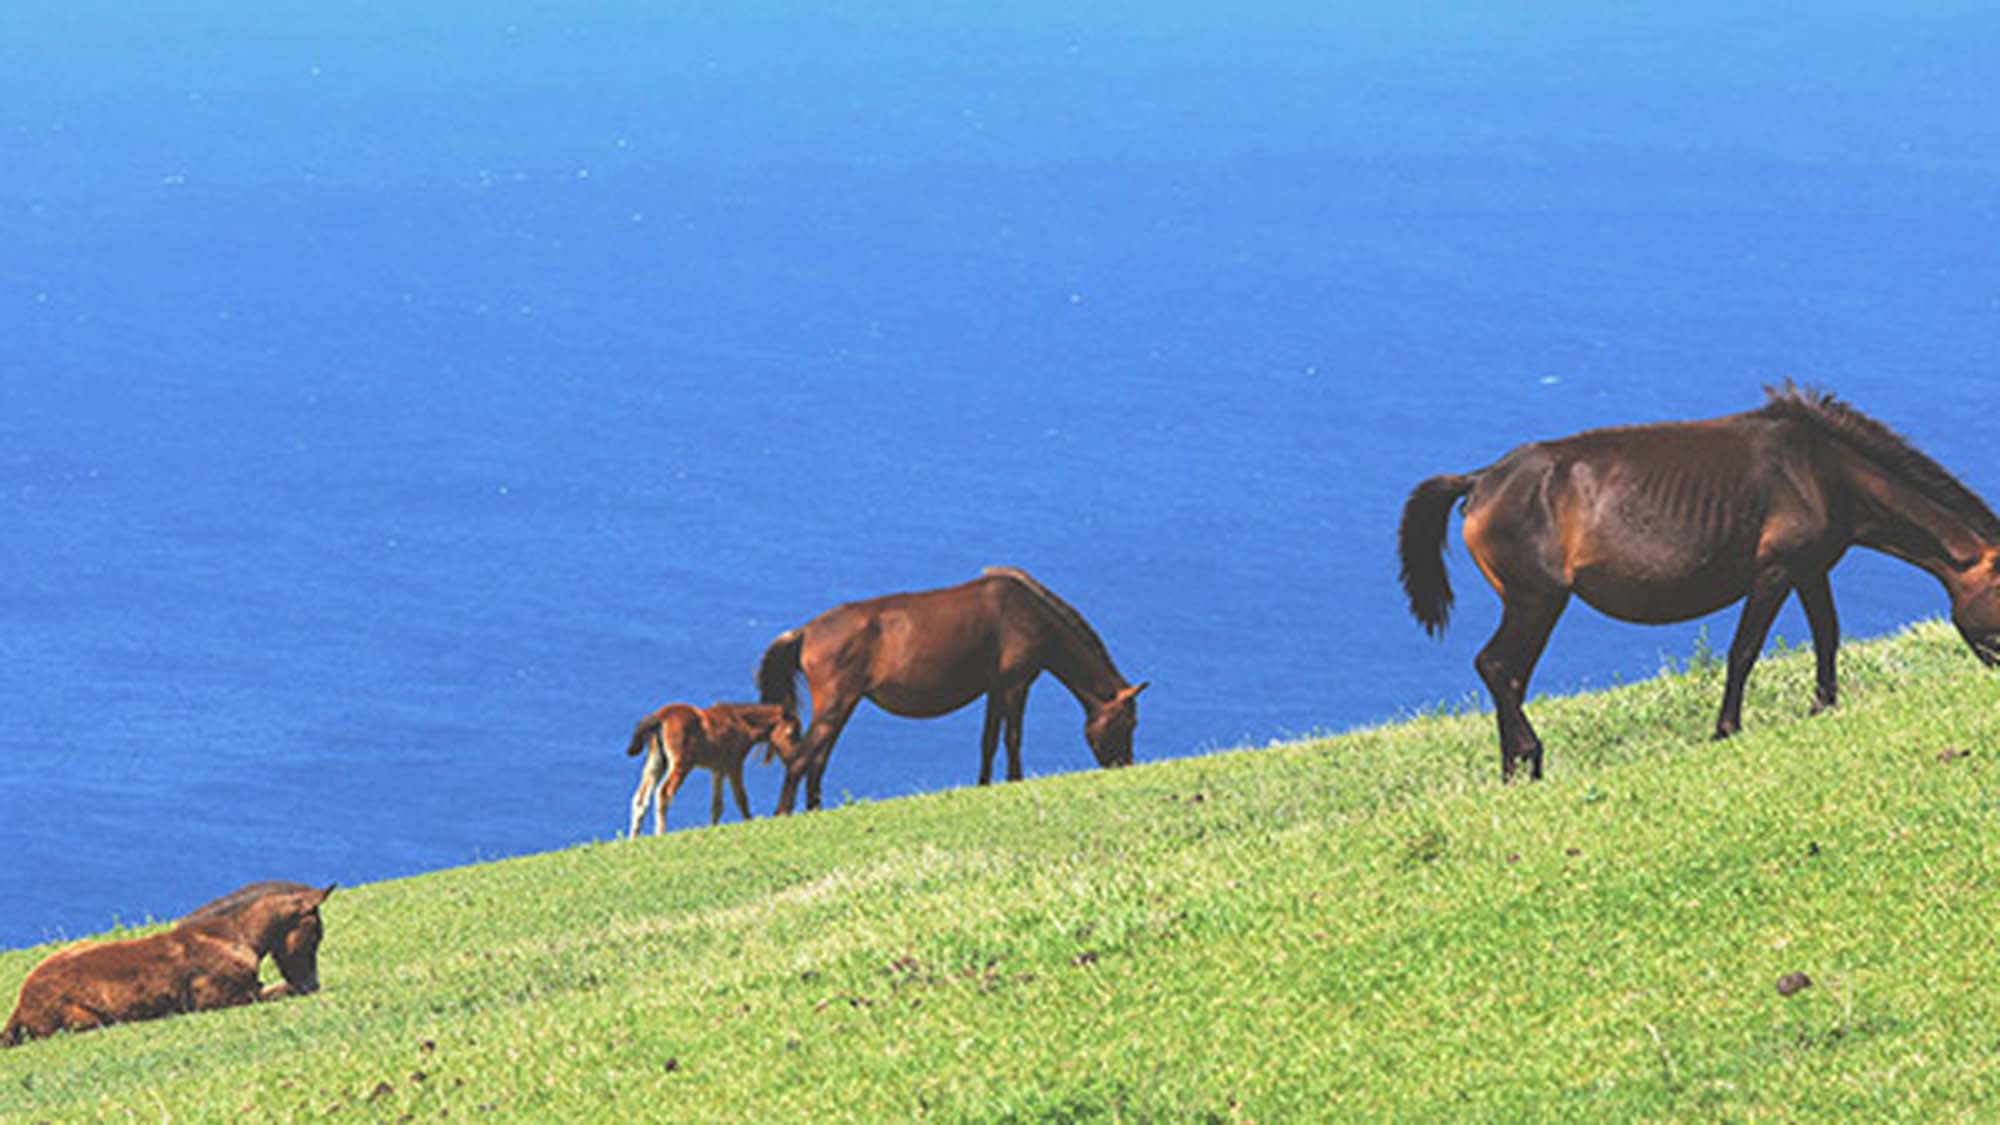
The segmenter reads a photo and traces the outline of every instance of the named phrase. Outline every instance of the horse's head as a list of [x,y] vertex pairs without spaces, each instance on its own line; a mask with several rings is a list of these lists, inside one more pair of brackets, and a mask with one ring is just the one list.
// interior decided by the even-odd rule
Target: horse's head
[[1148,685],[1146,681],[1119,690],[1113,697],[1092,709],[1086,721],[1085,738],[1101,767],[1127,766],[1133,763],[1132,740],[1137,721],[1136,698]]
[[1953,603],[1952,619],[1964,640],[1987,666],[2000,666],[2000,551],[1995,551],[1965,573],[1965,577],[1952,585]]
[[775,757],[789,764],[795,759],[803,737],[803,728],[797,716],[773,706],[769,709],[777,714],[767,722],[754,725],[753,730],[759,741],[766,745],[761,761],[768,765]]
[[[771,751],[788,763],[794,758],[802,740],[803,731],[799,718],[793,714],[785,714],[773,726],[767,740]],[[771,757],[767,753],[766,762]]]
[[288,894],[283,902],[277,904],[277,933],[269,951],[282,976],[294,995],[310,994],[318,989],[317,952],[323,936],[320,906],[336,887],[331,884],[322,889],[307,889]]

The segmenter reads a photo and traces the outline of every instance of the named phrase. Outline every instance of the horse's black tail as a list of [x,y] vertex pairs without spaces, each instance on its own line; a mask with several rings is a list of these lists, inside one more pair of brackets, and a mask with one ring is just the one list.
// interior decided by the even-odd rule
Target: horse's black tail
[[1454,599],[1445,565],[1443,545],[1452,506],[1475,486],[1479,478],[1476,474],[1463,476],[1439,476],[1424,481],[1413,490],[1404,508],[1399,531],[1402,584],[1409,599],[1411,612],[1431,636],[1442,636]]
[[802,629],[794,629],[782,634],[773,641],[761,659],[756,678],[761,702],[780,706],[788,717],[796,719],[798,710],[797,679],[800,673],[800,660],[804,634]]

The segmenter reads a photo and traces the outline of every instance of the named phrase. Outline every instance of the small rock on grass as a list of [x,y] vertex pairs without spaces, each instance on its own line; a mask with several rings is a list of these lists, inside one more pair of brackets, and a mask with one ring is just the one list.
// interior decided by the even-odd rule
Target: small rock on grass
[[1804,973],[1795,971],[1781,976],[1776,983],[1776,989],[1781,996],[1789,997],[1812,986],[1812,980]]

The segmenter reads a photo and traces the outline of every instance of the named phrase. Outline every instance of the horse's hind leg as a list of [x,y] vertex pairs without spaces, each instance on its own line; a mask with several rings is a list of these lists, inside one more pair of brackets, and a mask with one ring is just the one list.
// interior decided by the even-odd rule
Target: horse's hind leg
[[1005,716],[1003,726],[1007,755],[1007,780],[1012,781],[1022,780],[1023,775],[1021,748],[1023,735],[1022,726],[1029,686],[1024,685],[1007,693]]
[[685,762],[677,759],[673,764],[664,780],[660,783],[655,811],[655,836],[664,834],[669,808],[679,789],[689,775],[690,769]]
[[717,769],[711,771],[713,780],[711,806],[711,826],[719,824],[723,812],[724,790],[727,779],[725,771]]
[[1822,572],[1798,580],[1795,588],[1809,623],[1815,649],[1817,686],[1812,710],[1815,714],[1835,706],[1837,702],[1836,656],[1839,643],[1839,624],[1833,601],[1827,572]]
[[1718,740],[1730,737],[1741,728],[1741,704],[1749,675],[1760,653],[1773,620],[1792,588],[1789,575],[1779,567],[1768,567],[1758,575],[1745,602],[1738,626],[1730,646],[1724,696],[1713,737]]
[[981,742],[981,757],[978,784],[984,786],[991,783],[992,768],[999,742],[1004,710],[1000,693],[996,690],[988,693]]
[[652,796],[655,786],[665,768],[664,756],[659,747],[658,735],[655,741],[648,745],[640,782],[632,801],[627,839],[636,839],[645,810]]
[[792,812],[797,791],[801,781],[806,782],[808,810],[820,807],[820,781],[835,743],[859,701],[859,696],[826,701],[824,705],[815,697],[814,716],[793,758],[786,761],[787,773],[774,815],[787,815]]
[[1568,592],[1558,591],[1532,595],[1512,593],[1505,599],[1502,620],[1496,632],[1475,659],[1475,667],[1494,699],[1501,746],[1503,780],[1512,780],[1521,759],[1529,760],[1531,779],[1540,780],[1543,774],[1543,745],[1526,717],[1523,705],[1530,677],[1545,647],[1549,635],[1567,604]]

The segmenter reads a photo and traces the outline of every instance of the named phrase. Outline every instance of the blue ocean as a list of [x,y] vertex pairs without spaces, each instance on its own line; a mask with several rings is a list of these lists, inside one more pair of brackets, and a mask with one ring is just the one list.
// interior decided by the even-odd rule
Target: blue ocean
[[[1461,611],[1442,645],[1410,621],[1396,579],[1395,520],[1418,479],[1483,466],[1517,443],[1594,426],[1743,411],[1786,377],[1828,388],[1894,426],[1988,497],[2000,498],[1993,416],[2000,346],[2000,15],[1987,3],[1743,5],[1348,3],[481,3],[66,2],[0,6],[0,934],[13,947],[175,913],[255,878],[353,884],[616,836],[638,772],[622,752],[636,718],[664,702],[751,698],[753,665],[772,636],[843,600],[963,582],[991,563],[1025,566],[1089,617],[1143,697],[1136,752],[1143,762],[1356,727],[1476,696],[1471,661],[1498,609],[1452,536]],[[863,709],[831,760],[829,805],[971,784],[981,715],[918,723]],[[1617,624],[1576,606],[1558,630],[1534,686],[1551,694],[1641,678],[1733,628],[1733,613],[1671,629]],[[1879,634],[1947,607],[1929,577],[1859,552],[1833,578],[1847,635]],[[1093,768],[1078,706],[1049,678],[1030,699],[1025,760],[1033,775]],[[672,812],[677,829],[707,822],[707,778],[696,777]],[[776,767],[751,778],[759,816],[776,800]],[[1807,636],[1795,607],[1776,631]]]

